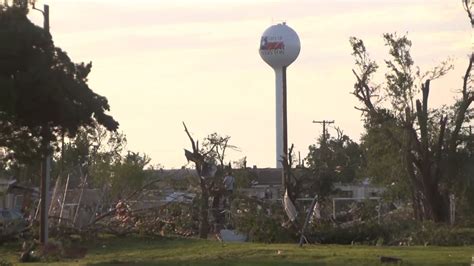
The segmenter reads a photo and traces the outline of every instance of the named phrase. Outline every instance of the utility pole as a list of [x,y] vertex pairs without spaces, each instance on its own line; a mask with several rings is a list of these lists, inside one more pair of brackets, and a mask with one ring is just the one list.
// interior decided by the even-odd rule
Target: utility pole
[[[44,157],[41,166],[41,180],[40,209],[40,243],[45,245],[48,241],[48,198],[50,182],[50,163],[51,157],[49,153],[49,143],[44,146]],[[38,11],[42,13],[44,19],[43,28],[48,34],[50,33],[49,20],[49,5],[45,4],[43,10],[35,8],[33,1],[33,9]]]
[[326,131],[327,133],[326,125],[328,124],[332,124],[335,122],[334,120],[330,121],[326,120],[318,121],[313,120],[313,123],[323,124],[323,140],[320,146],[321,151],[321,155],[320,159],[322,160],[326,158],[326,152],[327,148],[326,137],[327,136]]
[[323,125],[323,142],[325,145],[326,141],[326,124],[333,124],[335,121],[334,120],[330,121],[326,120],[318,121],[313,120],[312,122],[314,123],[318,123]]
[[34,2],[33,3],[33,9],[38,11],[42,13],[43,15],[44,20],[43,23],[43,29],[48,33],[50,33],[49,16],[49,5],[45,4],[43,8],[43,10],[39,9],[35,7]]

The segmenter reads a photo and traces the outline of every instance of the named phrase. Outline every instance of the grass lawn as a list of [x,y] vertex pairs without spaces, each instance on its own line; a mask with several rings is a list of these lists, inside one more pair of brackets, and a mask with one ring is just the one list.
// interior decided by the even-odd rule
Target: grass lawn
[[[89,250],[84,258],[77,260],[64,260],[60,262],[47,264],[62,265],[243,265],[382,265],[378,256],[393,256],[403,259],[403,265],[470,265],[472,256],[474,256],[474,247],[385,247],[362,246],[322,245],[306,245],[303,249],[294,244],[221,243],[216,241],[210,241],[191,239],[142,238],[136,237],[118,238],[114,237],[100,238],[92,243],[81,244]],[[14,263],[18,261],[19,244],[12,244],[0,245],[0,260]],[[27,265],[36,265],[36,263]]]

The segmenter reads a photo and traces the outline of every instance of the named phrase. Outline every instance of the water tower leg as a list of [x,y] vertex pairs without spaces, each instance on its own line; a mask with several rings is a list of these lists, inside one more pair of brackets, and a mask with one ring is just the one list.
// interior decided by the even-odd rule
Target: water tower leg
[[282,158],[286,158],[287,146],[287,130],[286,97],[286,66],[285,68],[275,69],[276,87],[276,112],[275,116],[276,126],[276,168],[284,168],[281,162]]

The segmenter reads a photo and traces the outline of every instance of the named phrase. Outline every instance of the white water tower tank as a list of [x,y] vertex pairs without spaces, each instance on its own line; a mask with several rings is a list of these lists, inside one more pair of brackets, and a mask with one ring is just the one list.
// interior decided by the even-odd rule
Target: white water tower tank
[[286,67],[296,60],[300,52],[300,39],[295,31],[284,23],[270,26],[262,35],[259,52],[263,60],[273,68],[276,69]]
[[276,168],[282,168],[281,160],[286,159],[288,150],[287,139],[287,115],[286,96],[287,92],[286,87],[286,70],[289,65],[296,60],[300,52],[300,41],[296,32],[284,23],[271,26],[261,35],[259,53],[263,60],[275,70],[276,105]]

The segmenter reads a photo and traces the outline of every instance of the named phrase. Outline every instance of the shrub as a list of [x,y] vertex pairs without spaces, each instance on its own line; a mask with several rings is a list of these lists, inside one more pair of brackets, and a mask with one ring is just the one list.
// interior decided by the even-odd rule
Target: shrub
[[395,221],[390,223],[380,224],[372,222],[360,223],[346,228],[334,227],[328,224],[319,226],[313,229],[311,233],[311,240],[319,243],[328,244],[350,244],[354,243],[374,245],[376,244],[395,245],[426,245],[449,246],[474,245],[474,228],[459,228],[436,224],[430,222],[420,223],[413,221]]
[[231,208],[233,225],[238,232],[247,235],[249,241],[256,242],[274,243],[277,242],[292,242],[296,240],[296,235],[293,229],[282,226],[287,218],[283,212],[281,205],[277,203],[271,203],[265,202],[255,199],[240,196],[237,200],[234,200]]
[[334,227],[328,224],[324,225],[320,225],[313,229],[310,235],[310,239],[318,243],[327,244],[351,244],[355,243],[366,244],[375,244],[382,239],[385,244],[390,237],[390,233],[388,229],[375,223],[361,223],[345,228],[338,227]]
[[474,245],[474,228],[463,228],[451,227],[444,225],[436,225],[432,223],[426,223],[421,226],[420,230],[414,233],[414,242],[417,244],[429,245],[448,246]]

